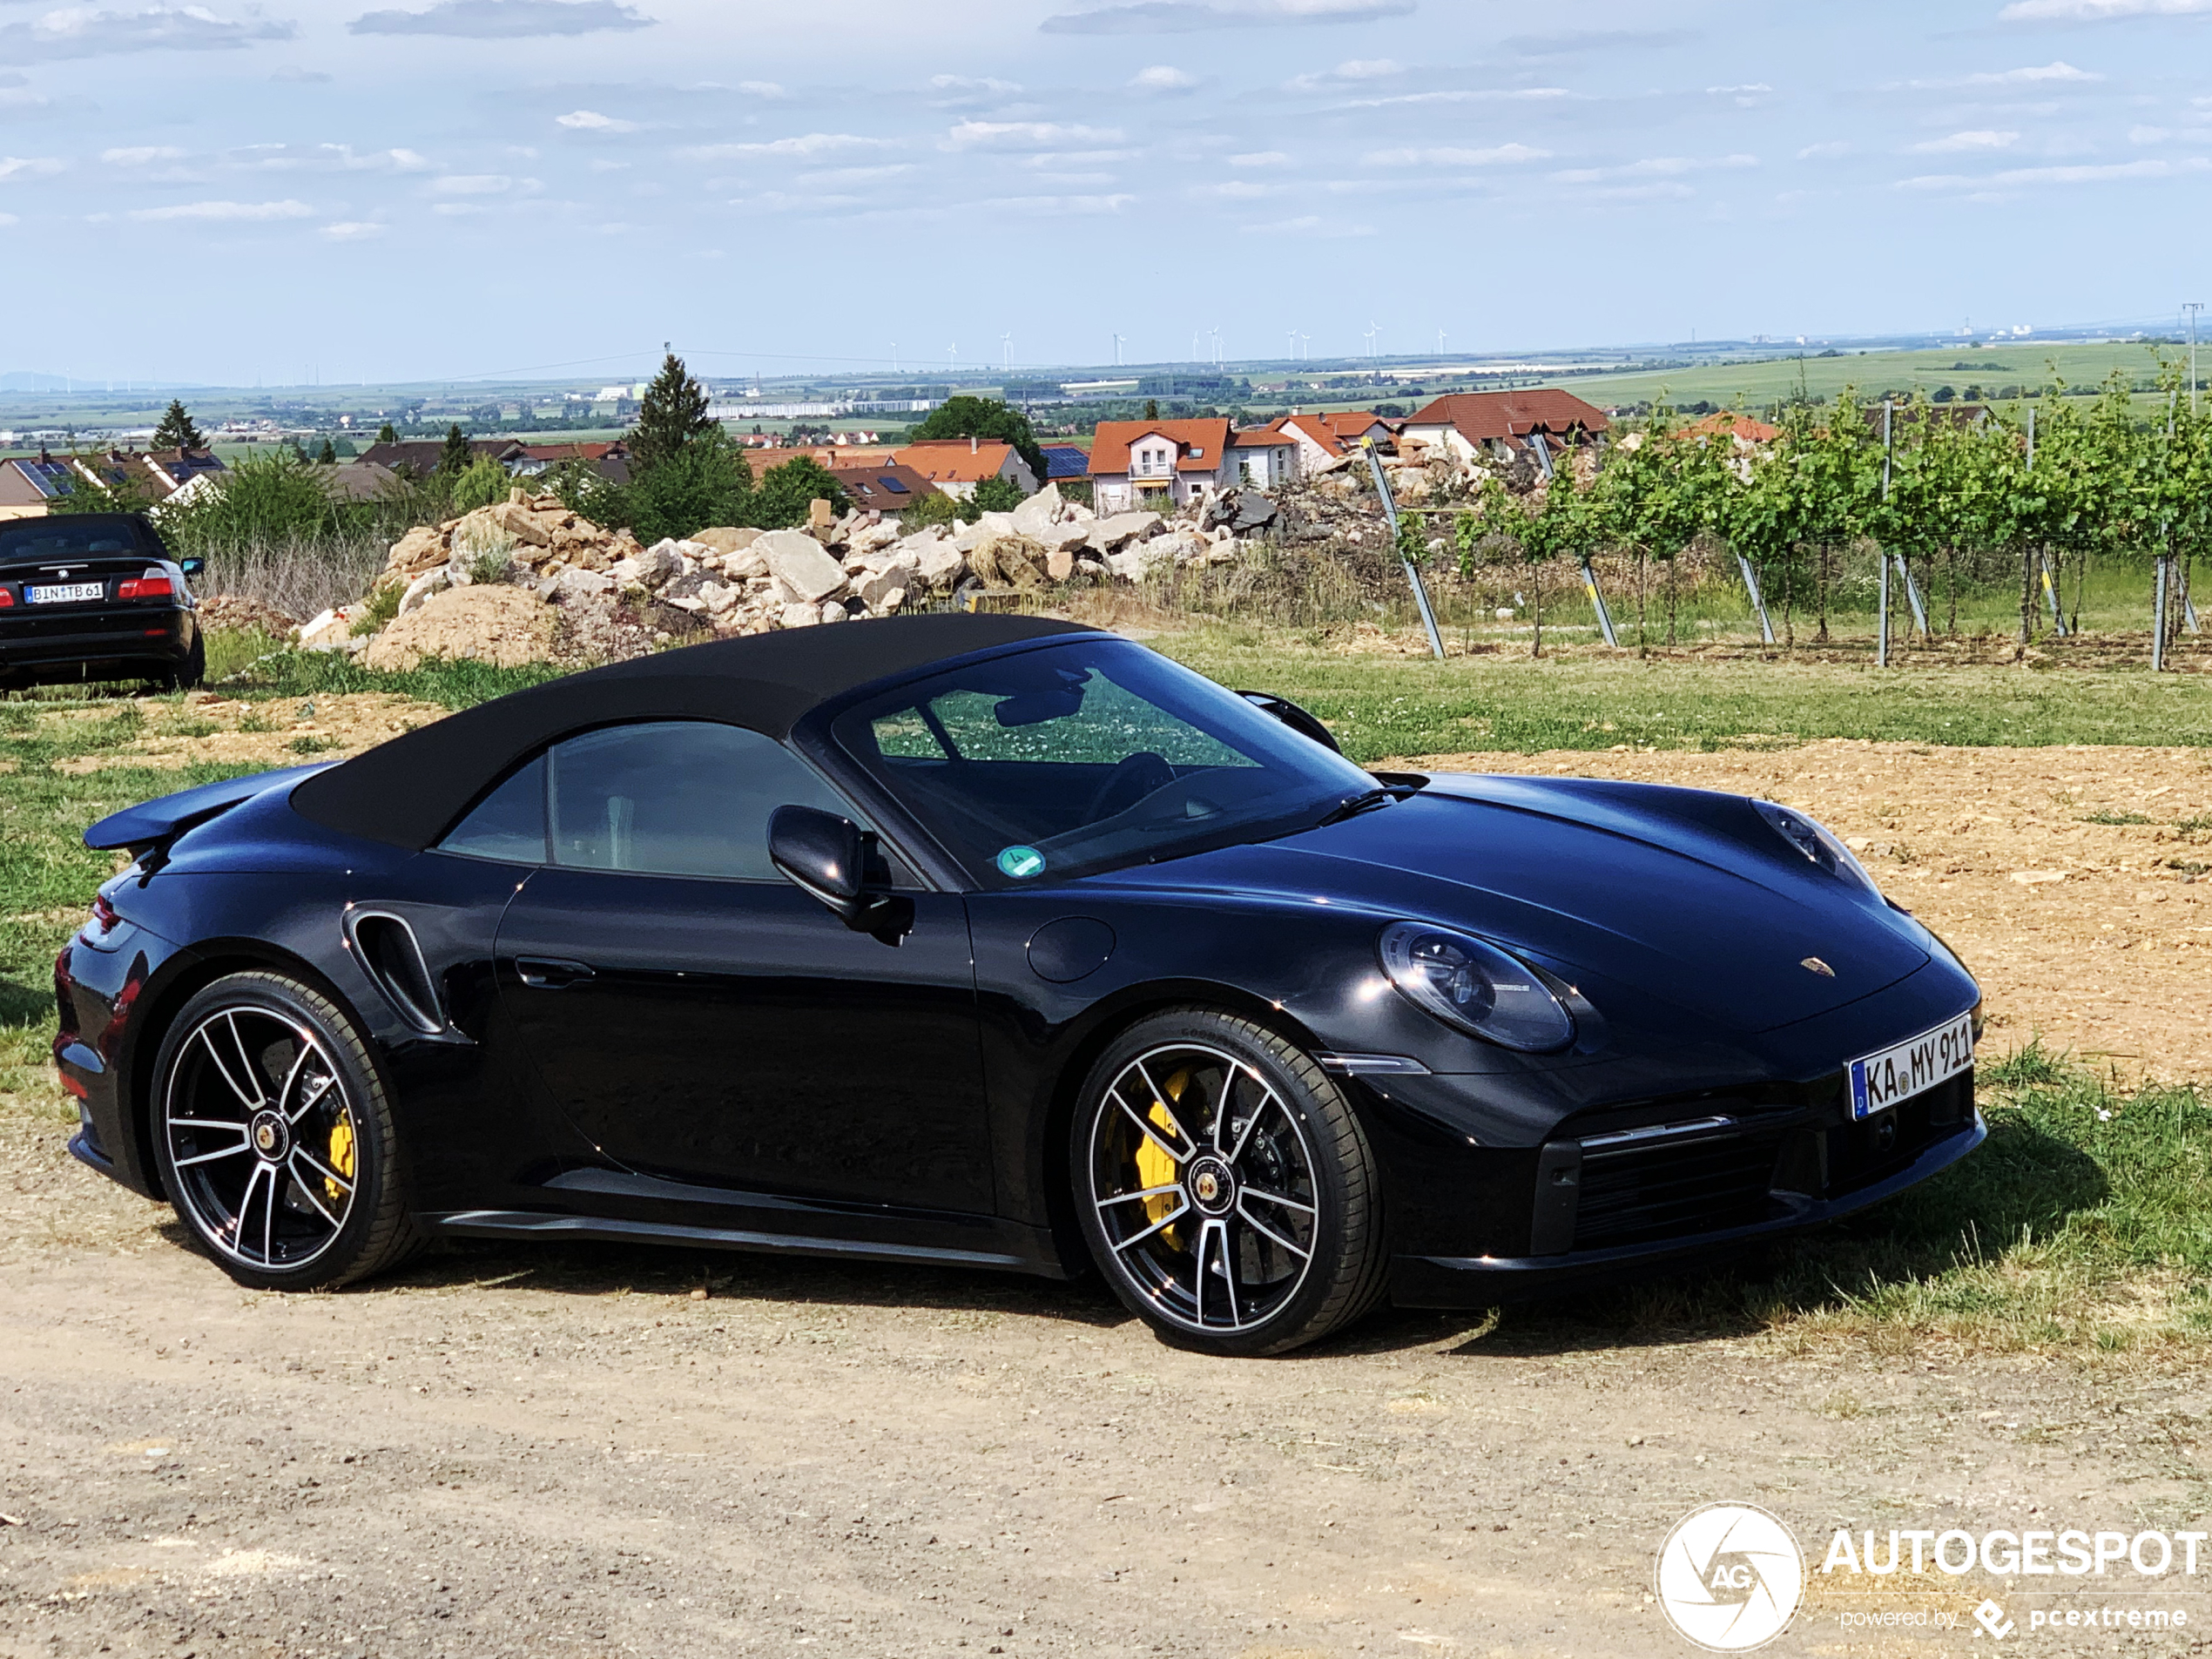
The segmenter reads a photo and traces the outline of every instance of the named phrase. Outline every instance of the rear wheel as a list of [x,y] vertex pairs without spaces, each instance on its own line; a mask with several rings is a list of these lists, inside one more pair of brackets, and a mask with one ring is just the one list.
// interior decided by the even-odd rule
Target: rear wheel
[[1081,1096],[1071,1152],[1073,1190],[1092,1253],[1124,1303],[1172,1344],[1230,1356],[1271,1355],[1317,1339],[1369,1312],[1381,1294],[1386,1262],[1379,1182],[1363,1131],[1339,1089],[1308,1054],[1253,1021],[1194,1008],[1152,1016],[1130,1028],[1094,1066]]
[[157,1057],[152,1104],[157,1154],[165,1190],[200,1246],[238,1282],[260,1289],[299,1290],[335,1285],[388,1268],[412,1252],[418,1240],[406,1210],[395,1130],[382,1083],[352,1022],[334,1003],[311,988],[274,972],[250,972],[218,980],[191,998],[172,1025]]
[[164,678],[164,683],[170,691],[187,691],[198,688],[206,678],[206,664],[205,635],[197,634],[183,664],[170,671]]

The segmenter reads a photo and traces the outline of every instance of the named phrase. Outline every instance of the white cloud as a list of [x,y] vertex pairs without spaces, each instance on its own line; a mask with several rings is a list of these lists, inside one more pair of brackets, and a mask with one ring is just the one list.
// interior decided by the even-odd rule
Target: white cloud
[[950,129],[946,140],[946,148],[1003,150],[1055,149],[1069,145],[1118,143],[1125,137],[1121,130],[1041,122],[992,122],[962,121]]
[[1399,166],[1459,167],[1521,163],[1549,158],[1551,152],[1515,143],[1480,149],[1444,146],[1371,151],[1362,158],[1370,165]]
[[357,241],[371,239],[384,235],[388,227],[381,224],[362,221],[339,221],[321,226],[320,234],[327,239],[335,241]]
[[1956,78],[1914,80],[1903,84],[1912,90],[1936,90],[1965,87],[2002,87],[2087,84],[2103,81],[2103,75],[2079,69],[2060,59],[2046,65],[2023,67],[2000,71],[1983,71]]
[[1406,72],[1406,65],[1389,58],[1342,61],[1333,70],[1298,75],[1285,84],[1286,89],[1296,91],[1331,90],[1394,77]]
[[126,217],[140,221],[260,222],[298,219],[311,216],[314,210],[303,202],[290,199],[253,203],[228,200],[208,200],[175,204],[132,211]]
[[246,48],[258,42],[291,38],[297,31],[293,23],[254,17],[241,22],[223,18],[206,6],[152,4],[136,10],[98,10],[89,5],[65,6],[51,10],[30,21],[0,27],[0,61],[17,62],[78,58],[156,50],[220,50]]
[[16,226],[20,222],[15,215],[8,213],[0,213],[0,228],[3,228]]
[[286,65],[274,71],[270,78],[273,81],[284,84],[322,84],[330,82],[334,78],[327,72],[296,65]]
[[1197,199],[1231,200],[1260,199],[1284,194],[1290,186],[1280,184],[1267,184],[1245,180],[1231,180],[1219,183],[1193,186],[1186,193]]
[[495,39],[573,36],[605,30],[632,30],[651,26],[655,20],[619,0],[441,0],[421,11],[392,10],[368,12],[347,25],[354,34],[420,35]]
[[503,194],[514,188],[515,181],[510,176],[501,174],[478,174],[475,175],[447,175],[434,180],[430,187],[435,192],[444,195],[468,196]]
[[430,170],[432,164],[418,152],[402,148],[361,153],[345,145],[326,143],[310,145],[266,144],[245,146],[225,153],[223,159],[230,165],[269,171],[339,169],[342,171],[419,172]]
[[58,158],[20,158],[10,156],[0,158],[0,181],[5,181],[49,176],[63,171],[65,164]]
[[481,206],[467,202],[442,202],[433,206],[432,212],[447,217],[460,217],[479,215],[484,211]]
[[974,205],[981,208],[1040,216],[1061,217],[1067,216],[1084,217],[1118,214],[1137,199],[1132,193],[1098,194],[1046,195],[992,199]]
[[786,89],[779,83],[761,80],[746,80],[738,83],[738,91],[752,96],[773,100],[787,99],[791,96]]
[[1204,30],[1301,24],[1357,23],[1411,14],[1416,10],[1415,0],[1130,0],[1126,3],[1091,7],[1050,16],[1040,26],[1042,32],[1103,35],[1188,32]]
[[1241,168],[1267,168],[1291,165],[1291,158],[1287,153],[1278,151],[1265,151],[1233,155],[1228,158],[1231,166]]
[[[1675,157],[1649,158],[1617,166],[1561,171],[1552,175],[1560,183],[1583,184],[1642,178],[1673,178],[1689,173],[1720,169],[1734,170],[1757,166],[1757,157],[1741,153],[1712,158]],[[1687,188],[1677,187],[1676,193],[1689,194]]]
[[1198,78],[1172,65],[1157,64],[1145,67],[1130,78],[1128,85],[1138,91],[1159,93],[1188,91],[1199,84]]
[[1814,143],[1796,152],[1796,158],[1800,160],[1827,159],[1841,157],[1851,153],[1852,146],[1848,141],[1833,140]]
[[610,117],[592,110],[579,109],[556,118],[556,123],[565,128],[575,131],[617,133],[631,132],[638,130],[639,123]]
[[2016,130],[1974,130],[1959,132],[1943,138],[1924,141],[1909,146],[1909,153],[1930,154],[1984,152],[2007,148],[2017,143],[2021,136]]
[[681,158],[698,161],[730,160],[753,158],[792,158],[808,159],[855,151],[890,147],[890,141],[850,134],[819,132],[768,141],[694,146],[678,151]]
[[111,148],[102,152],[99,158],[104,162],[118,166],[145,166],[157,162],[181,159],[185,153],[182,149],[165,145],[144,145]]
[[2171,17],[2212,13],[2212,0],[2014,0],[1999,11],[2000,22],[2093,23],[2150,17]]
[[2007,191],[2036,185],[2092,184],[2179,178],[2212,173],[2212,159],[2195,157],[2177,159],[2149,158],[2121,163],[2062,165],[2006,170],[1982,177],[1950,174],[1917,176],[1896,181],[1896,188],[1926,192],[1986,191],[1993,187]]
[[1353,224],[1332,217],[1305,215],[1288,219],[1246,225],[1239,227],[1242,234],[1318,238],[1332,239],[1366,237],[1376,234],[1375,226]]
[[892,164],[876,166],[819,170],[799,174],[799,182],[810,185],[833,188],[848,188],[855,185],[885,181],[913,173],[917,169],[911,164]]

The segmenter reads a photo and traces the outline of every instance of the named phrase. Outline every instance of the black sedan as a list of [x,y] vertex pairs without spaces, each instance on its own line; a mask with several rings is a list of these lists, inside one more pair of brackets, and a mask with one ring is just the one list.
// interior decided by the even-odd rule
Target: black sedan
[[175,558],[149,521],[137,514],[51,515],[0,523],[0,691],[44,683],[145,678],[178,689],[198,685],[206,672],[205,648],[186,577],[199,572],[200,560]]
[[76,1154],[141,1194],[168,1198],[208,1254],[242,1284],[279,1289],[332,1285],[388,1268],[434,1235],[644,1240],[1069,1275],[1094,1267],[1167,1339],[1229,1354],[1272,1353],[1321,1336],[1378,1303],[1459,1307],[1729,1251],[1868,1205],[1965,1156],[1984,1136],[1973,1098],[1975,981],[1822,827],[1784,806],[1715,793],[1600,781],[1363,772],[1293,705],[1220,687],[1116,635],[1047,620],[942,615],[711,643],[572,677],[452,716],[339,765],[265,774],[163,798],[93,825],[87,843],[133,854],[57,964],[60,1071],[83,1110]]

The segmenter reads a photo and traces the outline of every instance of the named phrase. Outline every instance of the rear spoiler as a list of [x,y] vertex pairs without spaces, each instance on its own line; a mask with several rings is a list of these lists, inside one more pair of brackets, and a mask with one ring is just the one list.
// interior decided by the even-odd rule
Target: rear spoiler
[[327,762],[260,772],[205,785],[145,801],[103,818],[83,832],[83,843],[92,850],[126,850],[135,857],[268,790],[288,786],[335,762]]

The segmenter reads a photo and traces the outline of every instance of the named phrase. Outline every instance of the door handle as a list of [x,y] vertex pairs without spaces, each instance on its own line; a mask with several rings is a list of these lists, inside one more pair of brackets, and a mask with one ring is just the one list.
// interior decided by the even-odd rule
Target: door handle
[[587,981],[595,977],[595,970],[587,964],[571,960],[522,957],[516,959],[516,973],[523,984],[536,988],[561,988]]

